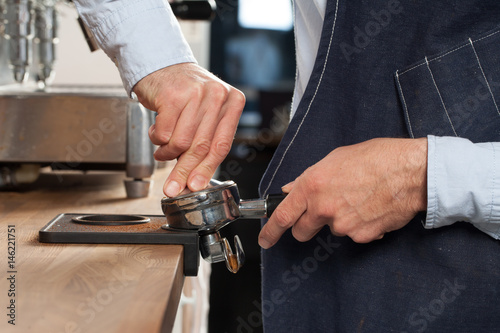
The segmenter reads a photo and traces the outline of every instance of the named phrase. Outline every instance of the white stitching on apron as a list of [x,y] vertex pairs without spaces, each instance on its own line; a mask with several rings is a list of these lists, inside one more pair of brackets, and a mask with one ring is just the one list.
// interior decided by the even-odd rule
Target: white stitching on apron
[[336,5],[333,25],[329,43],[321,75],[318,82],[316,89],[313,96],[303,117],[292,139],[287,147],[284,152],[268,184],[268,185],[263,194],[266,195],[278,171],[281,166],[284,159],[289,149],[293,143],[299,132],[309,112],[314,101],[320,86],[322,82],[323,76],[325,72],[332,43],[334,33],[337,19],[339,0],[337,0]]
[[489,91],[498,114],[500,115],[500,112],[494,96],[491,89],[490,85],[486,77],[482,66],[478,57],[477,53],[473,44],[473,42],[469,37],[469,41],[476,58],[480,69]]
[[447,109],[444,102],[441,94],[434,78],[434,76],[430,68],[429,63],[427,57],[425,57],[425,62],[427,66],[428,70],[430,74],[435,87],[440,99],[441,103],[443,107],[449,122],[456,137],[457,136],[458,137],[453,124],[450,117]]
[[401,84],[400,84],[398,71],[397,70],[395,74],[399,90],[401,93],[401,95],[403,102],[406,115],[408,122],[410,135],[412,139],[414,136],[413,132],[409,115],[408,109]]
[[446,56],[459,50],[463,48],[468,45],[462,45],[444,54],[428,60],[427,56],[425,57],[425,61],[406,70],[400,73],[400,75],[402,75],[419,67],[427,64],[430,62],[437,60]]
[[[469,45],[468,43],[463,45],[459,46],[452,50],[434,58],[427,60],[408,69],[398,74],[402,75],[419,67],[426,64],[427,62],[431,62],[437,60],[446,56],[463,48]],[[482,40],[486,39],[497,34],[498,33],[500,33],[500,29],[496,31],[491,33],[486,36],[480,38],[473,41],[474,42],[478,42]],[[471,40],[470,37],[469,40]]]
[[500,30],[496,30],[498,31],[495,31],[488,35],[478,39],[474,40],[474,42],[477,42],[490,37],[500,32]]

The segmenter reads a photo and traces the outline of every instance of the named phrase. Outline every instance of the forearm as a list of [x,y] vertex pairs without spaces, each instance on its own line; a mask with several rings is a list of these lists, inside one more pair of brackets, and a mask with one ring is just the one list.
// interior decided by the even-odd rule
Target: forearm
[[172,12],[169,4],[162,0],[133,0],[121,1],[99,0],[75,0],[76,7],[87,27],[91,30],[100,46],[109,57],[114,61],[118,68],[125,88],[129,94],[137,82],[147,75],[162,68],[179,63],[196,61],[187,43],[183,37],[177,21]]
[[427,217],[425,228],[434,228],[452,224],[457,221],[463,221],[470,222],[486,233],[495,238],[500,239],[500,142],[474,144],[466,139],[447,137],[440,137],[428,136],[428,143]]

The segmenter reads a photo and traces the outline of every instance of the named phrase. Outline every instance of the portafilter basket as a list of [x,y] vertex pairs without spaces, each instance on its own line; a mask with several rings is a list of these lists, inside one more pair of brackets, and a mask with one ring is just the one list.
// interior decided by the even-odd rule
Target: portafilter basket
[[244,252],[239,237],[235,234],[234,239],[235,252],[233,252],[226,238],[221,237],[219,230],[223,227],[239,218],[254,219],[269,217],[285,196],[286,194],[270,195],[263,199],[241,200],[236,183],[232,181],[223,181],[211,180],[208,187],[203,190],[186,194],[171,198],[163,198],[161,202],[163,212],[167,219],[167,224],[162,227],[169,230],[196,232],[200,235],[200,249],[203,259],[211,263],[225,261],[228,270],[235,273],[240,269],[244,262]]

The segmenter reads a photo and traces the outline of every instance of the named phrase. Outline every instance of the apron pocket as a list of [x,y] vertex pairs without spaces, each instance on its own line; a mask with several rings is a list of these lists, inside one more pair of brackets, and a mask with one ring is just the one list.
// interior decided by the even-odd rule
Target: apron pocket
[[476,39],[471,39],[456,47],[440,54],[427,57],[423,60],[405,69],[396,71],[395,78],[400,98],[404,109],[407,126],[411,137],[423,137],[430,134],[438,136],[455,136],[467,138],[474,142],[500,141],[500,30],[496,30]]

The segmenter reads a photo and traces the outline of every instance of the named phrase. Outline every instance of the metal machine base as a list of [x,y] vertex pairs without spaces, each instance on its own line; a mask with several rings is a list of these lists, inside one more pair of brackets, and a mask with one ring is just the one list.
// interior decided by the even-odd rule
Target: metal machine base
[[[67,170],[85,171],[90,170],[108,170],[125,171],[128,178],[125,184],[128,198],[144,197],[148,195],[150,185],[148,179],[153,175],[155,164],[153,153],[155,148],[148,138],[148,129],[154,122],[154,113],[144,108],[136,101],[132,100],[125,95],[122,88],[106,87],[62,86],[48,88],[44,91],[16,91],[6,90],[0,91],[0,167],[7,168],[14,177],[10,177],[12,185],[23,182],[26,177],[16,179],[15,175],[20,174],[19,168],[27,165],[50,166],[54,171]],[[0,179],[0,186],[7,181]]]

